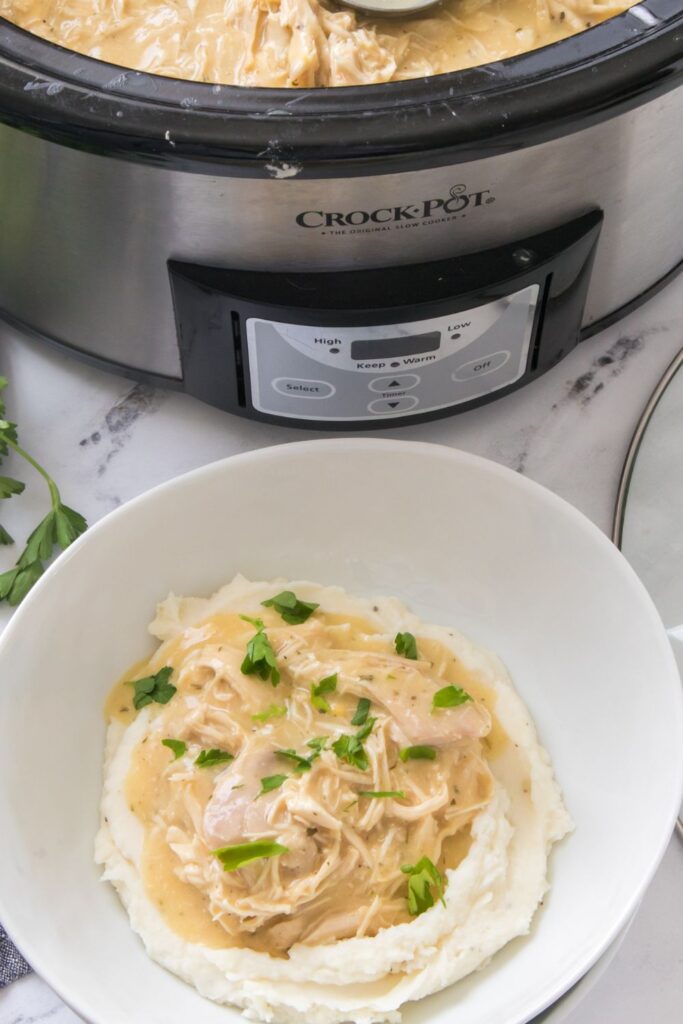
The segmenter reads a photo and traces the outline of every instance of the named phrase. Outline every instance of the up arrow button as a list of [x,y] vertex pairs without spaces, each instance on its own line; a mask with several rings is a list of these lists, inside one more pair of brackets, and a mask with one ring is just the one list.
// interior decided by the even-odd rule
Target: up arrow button
[[386,392],[392,390],[410,391],[420,383],[420,375],[411,373],[402,375],[377,377],[370,380],[368,386],[371,391],[378,393]]

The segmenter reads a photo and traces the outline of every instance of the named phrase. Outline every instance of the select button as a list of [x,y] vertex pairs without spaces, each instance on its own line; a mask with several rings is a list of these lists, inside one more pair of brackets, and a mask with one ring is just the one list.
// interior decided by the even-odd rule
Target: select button
[[420,383],[420,377],[415,374],[402,374],[404,375],[386,376],[376,378],[369,382],[369,389],[374,392],[388,392],[395,391],[400,392],[412,389]]
[[332,384],[324,381],[281,377],[275,379],[271,382],[274,390],[283,395],[292,396],[299,398],[322,399],[328,398],[334,395],[336,390]]

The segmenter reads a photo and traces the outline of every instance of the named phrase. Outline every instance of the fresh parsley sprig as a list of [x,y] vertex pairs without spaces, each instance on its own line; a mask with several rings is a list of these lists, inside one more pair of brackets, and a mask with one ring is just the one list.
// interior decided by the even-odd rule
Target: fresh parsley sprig
[[172,751],[174,755],[174,760],[177,760],[185,754],[187,749],[187,744],[183,741],[170,738],[162,739],[162,744]]
[[324,678],[317,684],[312,684],[310,690],[310,698],[311,704],[315,709],[324,714],[330,712],[331,709],[325,695],[335,692],[337,688],[337,673]]
[[357,726],[363,726],[367,721],[371,705],[371,701],[367,698],[360,698],[358,701],[356,710],[350,724]]
[[134,688],[133,704],[137,711],[152,703],[167,704],[178,689],[169,682],[174,669],[170,666],[165,666],[153,675],[130,681]]
[[271,598],[261,602],[262,606],[274,608],[288,624],[296,625],[305,622],[319,606],[315,603],[302,601],[291,591],[286,590]]
[[404,763],[409,760],[435,760],[437,755],[437,750],[433,746],[427,745],[418,745],[402,748],[399,752],[399,758]]
[[251,715],[252,721],[262,722],[266,722],[271,719],[285,717],[287,713],[287,707],[284,705],[270,704],[268,708],[263,711]]
[[287,780],[289,776],[285,774],[278,774],[274,775],[268,776],[261,778],[261,789],[257,795],[260,796],[273,791],[281,787],[283,783]]
[[[16,424],[5,418],[5,403],[0,397],[0,463],[12,450],[32,466],[43,478],[47,484],[51,501],[51,510],[31,533],[24,549],[14,567],[0,575],[0,601],[5,600],[12,606],[17,606],[44,572],[44,564],[52,555],[56,545],[65,550],[87,527],[86,520],[76,511],[63,504],[57,485],[44,468],[23,448],[19,445]],[[0,476],[0,500],[6,500],[23,492],[26,487],[23,482],[7,476]],[[0,524],[0,545],[9,545],[15,543],[10,534]],[[0,393],[7,385],[7,379],[0,376]]]
[[300,774],[311,769],[314,763],[321,755],[322,751],[326,749],[327,738],[323,737],[315,737],[306,742],[306,746],[310,748],[313,752],[310,756],[306,757],[299,754],[292,748],[281,749],[276,751],[277,755],[294,763],[294,770],[295,774]]
[[245,657],[241,665],[241,670],[244,675],[256,674],[265,681],[270,680],[273,687],[277,687],[280,681],[280,675],[274,651],[265,630],[265,625],[261,619],[241,615],[240,618],[254,626],[257,631],[248,642]]
[[220,764],[229,763],[234,760],[234,755],[227,751],[222,750],[218,748],[203,749],[195,759],[194,764],[199,767],[206,768],[213,767]]
[[299,754],[292,748],[276,750],[278,756],[293,762],[295,775],[312,769],[313,761],[320,755],[316,752],[309,757],[305,757]]
[[395,638],[395,649],[397,654],[411,660],[417,660],[418,656],[417,645],[415,636],[409,632],[398,632]]
[[250,842],[223,847],[211,852],[221,861],[225,871],[232,872],[258,859],[274,857],[289,852],[287,847],[274,841],[264,840]]
[[355,735],[343,734],[332,744],[332,749],[339,759],[345,761],[361,771],[368,771],[369,763],[363,742],[370,734],[376,721],[375,717],[369,717],[365,724]]
[[432,890],[434,888],[443,905],[446,906],[441,873],[429,858],[424,856],[414,865],[403,865],[400,870],[408,876],[408,891],[407,896],[409,912],[413,917],[423,913],[434,905],[434,896]]
[[456,685],[449,685],[439,690],[433,695],[432,708],[433,711],[440,708],[446,708],[455,707],[463,704],[472,701],[472,696],[462,688]]
[[405,791],[401,790],[395,790],[391,791],[358,791],[359,796],[371,799],[382,799],[386,798],[401,799],[406,799]]

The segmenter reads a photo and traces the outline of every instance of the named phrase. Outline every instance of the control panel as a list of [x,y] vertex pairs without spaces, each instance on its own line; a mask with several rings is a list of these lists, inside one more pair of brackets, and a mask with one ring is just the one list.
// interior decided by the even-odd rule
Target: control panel
[[409,423],[469,408],[518,387],[556,365],[580,340],[585,301],[602,221],[601,211],[595,209],[548,230],[494,248],[429,262],[343,270],[261,270],[212,267],[176,261],[168,262],[175,311],[184,390],[210,403],[243,416],[275,423],[343,430]]
[[325,327],[249,318],[246,323],[252,403],[258,411],[286,418],[345,421],[400,417],[421,412],[431,412],[468,401],[516,382],[525,373],[540,288],[534,283],[510,295],[476,307],[433,318],[383,325]]

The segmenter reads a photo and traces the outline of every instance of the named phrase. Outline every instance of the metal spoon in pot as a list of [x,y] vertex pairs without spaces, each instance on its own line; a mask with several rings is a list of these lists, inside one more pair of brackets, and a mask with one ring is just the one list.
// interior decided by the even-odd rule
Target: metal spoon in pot
[[414,14],[436,5],[441,0],[338,0],[342,5],[353,9],[363,14],[370,15],[380,15],[393,16]]

